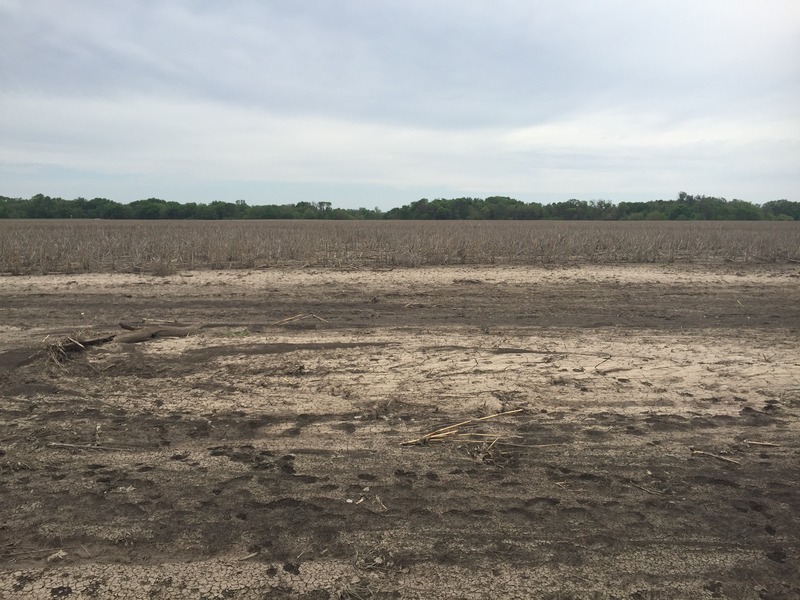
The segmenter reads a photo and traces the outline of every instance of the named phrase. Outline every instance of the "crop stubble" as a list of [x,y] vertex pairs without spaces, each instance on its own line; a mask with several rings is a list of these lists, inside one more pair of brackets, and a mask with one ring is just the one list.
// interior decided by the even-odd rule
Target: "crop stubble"
[[407,222],[265,221],[130,221],[0,220],[0,273],[13,274],[103,272],[141,272],[165,275],[188,269],[259,268],[281,266],[373,267],[430,266],[453,264],[523,264],[716,263],[798,263],[800,259],[800,222],[568,222],[546,221]]

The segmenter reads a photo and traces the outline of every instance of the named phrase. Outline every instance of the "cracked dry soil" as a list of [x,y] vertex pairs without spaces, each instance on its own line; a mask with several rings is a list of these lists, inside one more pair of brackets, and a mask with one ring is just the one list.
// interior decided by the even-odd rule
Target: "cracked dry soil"
[[[631,266],[627,267],[454,267],[390,271],[275,270],[184,273],[164,278],[119,274],[26,276],[0,279],[0,598],[679,598],[794,599],[800,597],[800,343],[800,269],[789,266]],[[52,340],[114,333],[118,322],[144,319],[208,325],[193,336],[98,346],[59,364],[34,353]],[[465,434],[422,445],[400,445],[443,426],[516,408],[525,410],[465,426]]]

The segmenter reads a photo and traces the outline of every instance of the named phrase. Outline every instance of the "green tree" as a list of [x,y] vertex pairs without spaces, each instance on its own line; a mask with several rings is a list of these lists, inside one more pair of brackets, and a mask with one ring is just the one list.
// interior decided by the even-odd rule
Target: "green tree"
[[138,200],[130,203],[128,206],[130,213],[132,219],[154,220],[162,218],[162,207],[167,204],[165,200],[154,198],[150,198],[143,200]]
[[793,202],[785,199],[766,202],[763,206],[762,211],[769,218],[777,218],[784,217],[796,220],[800,220],[800,202]]
[[761,220],[763,216],[762,209],[758,206],[746,201],[735,199],[728,203],[728,218],[736,220]]
[[589,206],[587,202],[576,199],[571,199],[564,202],[551,204],[549,207],[550,218],[566,220],[586,220],[589,216]]

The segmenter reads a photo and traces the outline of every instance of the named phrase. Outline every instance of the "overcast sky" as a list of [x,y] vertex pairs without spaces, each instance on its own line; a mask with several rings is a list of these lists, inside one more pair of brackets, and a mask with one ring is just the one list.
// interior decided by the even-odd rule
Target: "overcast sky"
[[0,195],[26,198],[38,193],[69,198],[99,196],[125,202],[152,196],[180,202],[245,199],[249,204],[328,200],[341,207],[391,208],[422,198],[507,195],[526,201],[669,199],[681,191],[761,202],[783,198],[800,202],[800,2],[794,0],[229,0],[0,0]]

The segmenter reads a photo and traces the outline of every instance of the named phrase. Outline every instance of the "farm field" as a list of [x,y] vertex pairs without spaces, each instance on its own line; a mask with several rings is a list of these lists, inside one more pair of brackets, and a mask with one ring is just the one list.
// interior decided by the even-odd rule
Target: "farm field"
[[[175,259],[163,275],[97,270],[0,277],[0,598],[674,598],[794,599],[800,591],[800,264],[744,261],[729,262],[632,264],[470,264],[336,269],[305,258],[300,266],[188,270]],[[118,323],[134,326],[168,334],[134,342]],[[68,341],[119,337],[81,350]],[[196,326],[177,336],[175,324]]]
[[0,274],[119,272],[170,275],[182,270],[209,269],[245,269],[290,266],[294,267],[377,268],[433,266],[460,264],[559,265],[567,264],[784,263],[800,264],[800,222],[604,221],[119,221],[88,220],[0,220]]

